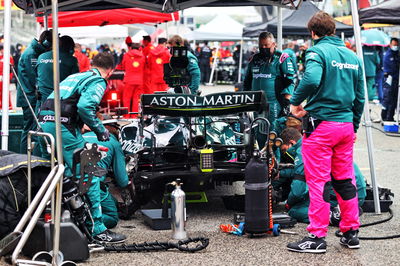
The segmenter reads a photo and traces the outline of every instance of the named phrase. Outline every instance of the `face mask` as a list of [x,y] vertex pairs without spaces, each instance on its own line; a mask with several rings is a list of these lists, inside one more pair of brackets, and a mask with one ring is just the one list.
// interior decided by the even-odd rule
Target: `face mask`
[[393,46],[390,48],[394,51],[398,51],[398,46]]
[[271,56],[270,48],[259,48],[261,54],[266,57],[268,58],[272,57]]

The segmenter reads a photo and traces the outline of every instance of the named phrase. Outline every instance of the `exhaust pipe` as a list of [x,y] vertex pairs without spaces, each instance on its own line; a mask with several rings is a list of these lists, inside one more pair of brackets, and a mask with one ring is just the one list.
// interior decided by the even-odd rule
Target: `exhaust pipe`
[[193,137],[192,141],[192,145],[197,149],[201,149],[205,148],[207,143],[206,139],[203,135],[200,135]]

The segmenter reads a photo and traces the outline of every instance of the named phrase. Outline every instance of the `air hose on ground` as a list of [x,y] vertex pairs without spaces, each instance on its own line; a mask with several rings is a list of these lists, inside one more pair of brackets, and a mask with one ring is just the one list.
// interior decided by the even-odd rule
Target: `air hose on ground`
[[[170,249],[177,249],[180,251],[193,253],[204,249],[208,246],[209,242],[209,238],[200,237],[195,238],[189,238],[185,240],[181,240],[177,242],[168,241],[166,242],[159,242],[157,241],[148,243],[146,242],[137,244],[135,243],[127,245],[126,244],[118,245],[110,245],[104,246],[104,251],[109,252],[115,252],[119,253],[124,252],[147,252],[166,251]],[[194,247],[190,247],[190,243],[191,245],[197,244]]]
[[[359,236],[358,238],[361,240],[382,240],[391,239],[400,238],[400,234],[396,234],[398,235],[381,236],[371,237],[365,237]],[[386,218],[381,220],[365,224],[360,225],[360,227],[366,227],[384,223],[390,221],[393,217],[393,212],[391,208],[389,208],[389,217]],[[334,234],[338,237],[342,237],[344,235],[339,231],[341,230],[337,230]]]

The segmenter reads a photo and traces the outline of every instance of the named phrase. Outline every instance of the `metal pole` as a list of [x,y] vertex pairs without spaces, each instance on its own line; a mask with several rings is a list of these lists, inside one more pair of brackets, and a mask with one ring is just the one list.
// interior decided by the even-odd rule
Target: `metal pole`
[[1,146],[3,150],[8,150],[9,123],[9,97],[10,75],[10,55],[11,33],[11,0],[4,0],[4,41],[3,60],[2,95],[2,119],[1,130],[2,146]]
[[[397,100],[396,115],[396,124],[399,125],[399,119],[400,109],[399,111],[400,105],[400,79],[397,80],[399,80],[398,85],[398,95]],[[400,76],[400,70],[399,72],[399,78]]]
[[341,32],[341,38],[344,43],[345,40],[345,36],[344,32]]
[[277,37],[277,49],[281,51],[282,49],[282,44],[283,46],[282,39],[282,8],[280,7],[278,7],[278,20]]
[[36,37],[38,40],[42,31],[42,27],[40,23],[36,23]]
[[166,28],[165,26],[166,34],[166,38],[168,41],[169,37],[169,33],[168,22],[166,22],[165,24]]
[[[52,32],[53,63],[54,96],[55,125],[56,127],[56,139],[57,161],[59,166],[64,164],[62,151],[63,151],[62,143],[61,126],[60,113],[61,115],[60,106],[60,96],[59,85],[60,81],[59,72],[59,50],[58,27],[58,0],[52,0],[52,22],[53,30]],[[52,264],[56,266],[59,251],[60,231],[61,209],[61,204],[62,186],[63,178],[61,178],[56,188],[56,207],[54,220],[55,220],[54,232],[53,249],[54,254]]]
[[239,59],[238,74],[238,83],[242,82],[241,81],[241,72],[242,68],[243,56],[243,45],[244,41],[243,40],[243,35],[240,42],[240,55]]
[[[27,169],[28,175],[28,208],[31,202],[31,183],[32,177],[31,162],[32,154],[34,147],[32,147],[32,135],[38,136],[44,138],[45,140],[47,136],[50,140],[50,144],[48,144],[46,139],[47,150],[51,149],[50,150],[51,161],[50,159],[51,167],[52,170],[55,166],[55,141],[54,136],[49,133],[33,131],[29,131],[27,137],[27,163],[28,171]],[[54,225],[54,219],[55,215],[55,203],[54,192],[51,198],[51,212],[52,222]]]
[[28,196],[28,207],[30,206],[31,202],[31,187],[32,171],[31,166],[32,148],[32,136],[29,131],[27,137],[27,168],[28,182],[27,180]]
[[[378,187],[376,179],[376,171],[374,162],[373,149],[372,127],[372,123],[370,118],[368,98],[368,94],[365,75],[364,71],[364,93],[365,97],[364,114],[367,142],[368,153],[370,169],[371,179],[373,191],[375,212],[377,214],[381,214],[381,211],[379,198]],[[353,24],[354,32],[357,54],[364,66],[362,47],[361,42],[361,31],[360,27],[359,20],[358,8],[356,0],[351,0],[351,7]]]
[[[180,33],[181,23],[181,19],[183,19],[183,23],[184,23],[185,23],[184,18],[183,11],[184,10],[180,11],[180,16],[178,21],[177,30],[177,35],[181,34]],[[186,24],[184,24],[182,24],[184,25]],[[182,35],[181,37],[183,37]]]
[[218,45],[215,53],[214,58],[214,59],[213,63],[210,77],[209,82],[207,85],[213,85],[213,83],[214,73],[215,73],[218,62],[218,57],[219,47]]
[[45,30],[48,30],[48,16],[46,12],[46,15],[44,17],[44,26]]

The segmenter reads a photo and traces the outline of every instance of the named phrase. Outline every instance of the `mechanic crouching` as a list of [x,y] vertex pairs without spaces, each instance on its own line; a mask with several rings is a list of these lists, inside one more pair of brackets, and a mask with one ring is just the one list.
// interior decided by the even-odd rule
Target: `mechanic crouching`
[[[119,134],[119,127],[115,120],[108,119],[102,121],[104,126],[110,133],[110,139],[107,141],[99,141],[95,133],[92,131],[83,134],[85,141],[91,143],[95,143],[108,149],[107,154],[97,165],[104,169],[111,169],[116,183],[120,188],[124,188],[128,186],[129,179],[126,171],[125,158],[121,145],[118,140]],[[91,205],[95,210],[96,212],[100,212],[104,224],[107,229],[114,228],[117,224],[119,220],[118,217],[118,212],[115,198],[111,194],[105,181],[106,177],[97,178],[96,188],[97,187],[101,189],[98,191],[93,190],[87,195],[91,200]]]
[[[75,150],[83,148],[86,141],[80,132],[84,123],[95,133],[99,141],[109,141],[110,132],[103,125],[96,115],[96,110],[104,94],[106,87],[106,79],[112,74],[114,63],[112,54],[106,53],[99,53],[93,58],[92,69],[88,71],[71,75],[64,80],[60,85],[61,117],[61,129],[63,150],[63,154],[65,165],[65,176],[72,177],[73,155]],[[123,241],[125,236],[112,232],[104,225],[101,212],[96,211],[92,205],[91,210],[94,223],[92,234],[95,239],[104,242],[114,243]],[[40,111],[39,120],[44,132],[52,134],[56,139],[56,134],[54,106],[54,92],[52,92],[42,106]],[[94,178],[88,192],[89,200],[91,195],[98,193],[100,189],[99,185],[98,178]]]

